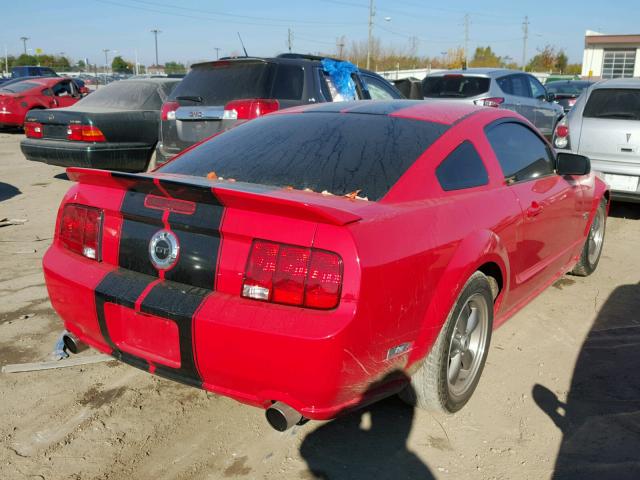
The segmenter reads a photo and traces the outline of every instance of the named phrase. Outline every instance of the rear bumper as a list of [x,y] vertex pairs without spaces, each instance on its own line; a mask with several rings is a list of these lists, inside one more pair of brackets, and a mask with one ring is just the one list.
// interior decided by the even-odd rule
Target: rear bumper
[[[597,173],[606,174],[621,175],[640,178],[640,163],[620,161],[591,159],[591,169]],[[640,202],[640,181],[639,181],[635,192],[624,190],[617,190],[614,186],[610,186],[611,198],[615,200],[634,202]]]
[[[63,319],[66,329],[91,346],[129,364],[156,374],[233,398],[243,403],[265,408],[275,401],[285,402],[307,418],[328,419],[358,405],[392,393],[402,387],[402,381],[372,391],[366,389],[380,376],[394,366],[385,361],[372,361],[373,354],[355,326],[356,309],[323,312],[262,303],[219,292],[190,290],[187,285],[173,284],[182,294],[171,299],[171,292],[154,302],[147,300],[158,286],[172,287],[168,283],[146,275],[120,270],[115,267],[89,260],[64,250],[54,242],[43,259],[45,279],[53,307]],[[127,348],[126,321],[130,324],[154,324],[158,327],[144,332],[155,351],[146,355],[144,348]],[[165,336],[175,335],[174,322],[179,330],[180,352],[176,357],[176,346],[170,347]],[[123,274],[127,277],[126,282],[109,282],[109,278]],[[191,367],[197,374],[195,378],[187,372]],[[140,315],[145,318],[132,321]]]
[[21,141],[21,151],[28,160],[64,167],[80,167],[137,172],[146,170],[153,146],[139,143],[113,143],[109,142],[101,143],[71,142],[60,140],[36,139],[27,138]]

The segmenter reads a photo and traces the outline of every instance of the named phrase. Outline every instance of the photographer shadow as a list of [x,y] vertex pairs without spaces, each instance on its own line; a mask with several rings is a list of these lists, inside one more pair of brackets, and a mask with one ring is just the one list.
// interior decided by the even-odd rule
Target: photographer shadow
[[615,289],[604,304],[587,337],[577,360],[566,403],[561,402],[553,392],[541,385],[534,386],[532,394],[535,401],[563,433],[563,438],[555,464],[554,479],[640,479],[640,284],[621,286]]
[[[407,405],[395,395],[383,400],[342,415],[318,428],[306,436],[300,448],[301,455],[306,461],[313,478],[325,480],[344,479],[408,479],[430,480],[434,478],[428,467],[412,452],[408,450],[406,442],[411,431],[415,409]],[[387,383],[389,376],[367,389],[367,394],[379,390],[378,386]]]

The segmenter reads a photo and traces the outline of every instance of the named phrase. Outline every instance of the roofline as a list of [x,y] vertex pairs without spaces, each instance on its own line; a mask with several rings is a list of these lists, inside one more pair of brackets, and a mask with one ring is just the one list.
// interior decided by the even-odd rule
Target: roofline
[[640,34],[617,34],[613,35],[585,35],[585,45],[610,44],[619,44],[623,43],[636,44],[640,44]]

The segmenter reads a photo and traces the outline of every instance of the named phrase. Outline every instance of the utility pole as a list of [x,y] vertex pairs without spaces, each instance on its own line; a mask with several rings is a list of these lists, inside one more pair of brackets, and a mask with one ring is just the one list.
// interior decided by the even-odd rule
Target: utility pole
[[152,29],[151,32],[152,33],[154,34],[155,40],[155,65],[158,66],[159,66],[158,54],[158,48],[157,37],[160,32],[161,34],[161,31],[157,29]]
[[103,49],[103,51],[105,55],[105,77],[106,77],[108,69],[108,54],[110,50],[108,49]]
[[469,14],[465,14],[464,19],[464,26],[465,30],[464,41],[464,69],[466,70],[468,67],[468,54],[469,34],[470,18]]
[[343,58],[343,53],[345,45],[345,38],[346,37],[342,36],[341,37],[337,39],[336,45],[338,49],[338,58],[341,59]]
[[375,14],[374,0],[370,0],[369,12],[368,35],[367,55],[366,66],[367,69],[370,69],[370,65],[372,45],[373,37],[372,38],[373,25],[373,21]]
[[218,47],[214,47],[214,49],[216,52],[216,60],[220,59],[219,58],[219,51],[222,49]]
[[527,44],[529,32],[528,27],[529,25],[528,16],[525,16],[523,24],[522,23],[523,29],[523,41],[522,64],[522,71],[525,71],[526,67],[526,60]]
[[293,38],[293,33],[291,28],[288,28],[288,36],[287,40],[288,50],[290,54],[292,52]]
[[30,38],[31,37],[22,36],[24,37],[20,37],[20,41],[21,39],[23,43],[24,53],[26,56],[27,52],[27,48],[26,43]]
[[7,47],[5,44],[4,48],[5,66],[5,70],[4,70],[8,75],[9,70],[8,69],[8,54]]

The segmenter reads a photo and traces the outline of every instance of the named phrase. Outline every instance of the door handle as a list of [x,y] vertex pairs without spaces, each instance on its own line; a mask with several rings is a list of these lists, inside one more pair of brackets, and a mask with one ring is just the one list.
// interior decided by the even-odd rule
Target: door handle
[[542,211],[543,210],[543,206],[534,200],[526,211],[527,217],[535,217],[539,215]]

